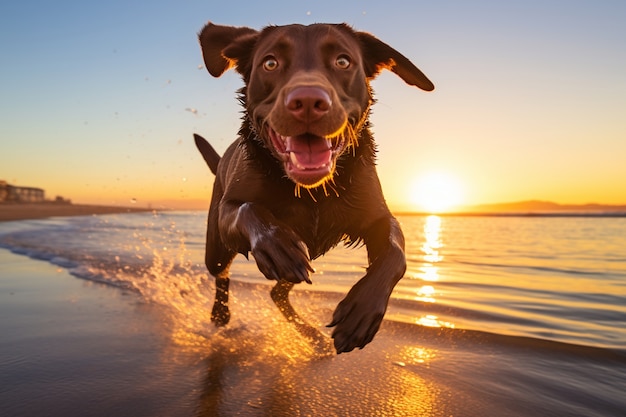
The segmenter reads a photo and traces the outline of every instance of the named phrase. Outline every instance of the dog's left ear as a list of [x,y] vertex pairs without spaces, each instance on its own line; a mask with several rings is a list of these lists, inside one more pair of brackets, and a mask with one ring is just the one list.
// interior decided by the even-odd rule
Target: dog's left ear
[[243,74],[249,59],[258,35],[258,31],[247,27],[237,27],[216,25],[209,22],[199,34],[199,40],[205,65],[210,74],[217,78],[229,69],[236,66],[237,71]]
[[384,69],[390,70],[396,74],[408,84],[415,86],[426,91],[432,91],[434,87],[433,83],[407,58],[390,46],[368,33],[364,32],[357,32],[356,35],[361,43],[366,76],[370,79],[375,77]]

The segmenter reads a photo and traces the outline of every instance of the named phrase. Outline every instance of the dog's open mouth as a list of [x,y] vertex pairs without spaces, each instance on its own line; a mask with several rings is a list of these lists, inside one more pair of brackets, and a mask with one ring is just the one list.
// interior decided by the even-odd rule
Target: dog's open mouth
[[317,187],[332,177],[337,156],[341,154],[345,142],[340,138],[327,138],[307,133],[295,136],[282,136],[268,126],[268,134],[275,151],[283,162],[285,171],[288,177],[297,184],[307,188]]

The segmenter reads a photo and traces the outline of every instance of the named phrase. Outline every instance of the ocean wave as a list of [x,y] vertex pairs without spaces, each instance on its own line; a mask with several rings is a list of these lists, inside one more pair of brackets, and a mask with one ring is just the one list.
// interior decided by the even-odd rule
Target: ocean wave
[[[453,262],[457,264],[465,265],[469,265],[473,267],[488,268],[493,268],[507,270],[516,269],[521,270],[525,270],[533,272],[547,272],[553,274],[570,276],[603,277],[606,275],[606,271],[597,270],[575,269],[532,265],[532,264],[517,264],[488,262],[482,262],[456,259]],[[623,262],[623,260],[614,260],[617,262]],[[626,273],[620,275],[626,278]]]
[[470,343],[474,345],[486,345],[503,346],[519,350],[528,354],[531,349],[533,354],[560,355],[566,355],[570,357],[580,357],[586,360],[608,361],[626,365],[626,349],[608,348],[556,341],[547,339],[490,332],[480,330],[470,329],[424,326],[405,322],[401,320],[387,320],[385,325],[395,329],[395,331],[411,333],[413,335],[422,335],[428,338],[444,338],[455,344],[464,343]]

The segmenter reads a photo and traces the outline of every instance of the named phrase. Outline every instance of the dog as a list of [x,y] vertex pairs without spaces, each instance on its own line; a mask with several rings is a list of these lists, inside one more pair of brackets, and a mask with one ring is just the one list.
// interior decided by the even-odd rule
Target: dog
[[409,85],[428,91],[435,89],[430,80],[402,54],[369,33],[356,31],[346,24],[326,24],[271,26],[260,29],[217,25],[209,22],[198,35],[206,70],[215,78],[233,67],[243,78],[244,86],[238,92],[244,110],[238,139],[229,146],[222,157],[199,135],[194,135],[196,145],[212,172],[216,175],[209,209],[205,260],[209,273],[216,279],[216,292],[211,319],[218,327],[229,323],[229,269],[235,254],[252,255],[261,273],[268,279],[278,281],[271,291],[271,297],[285,316],[310,335],[316,333],[298,317],[287,299],[295,283],[311,283],[310,276],[314,271],[310,262],[340,243],[366,246],[369,265],[364,276],[352,287],[334,311],[331,322],[333,343],[337,354],[363,347],[372,341],[382,322],[392,290],[405,273],[404,237],[398,222],[392,215],[385,201],[375,166],[376,147],[368,122],[370,108],[374,102],[370,82],[384,69],[391,70]]

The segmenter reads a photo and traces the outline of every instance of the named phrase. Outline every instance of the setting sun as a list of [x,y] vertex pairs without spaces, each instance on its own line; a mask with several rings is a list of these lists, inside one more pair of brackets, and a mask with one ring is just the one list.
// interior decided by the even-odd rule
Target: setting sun
[[449,211],[457,207],[463,201],[463,191],[460,182],[452,175],[442,172],[431,172],[422,176],[415,182],[411,191],[411,196],[412,202],[422,210],[432,213],[437,213]]

